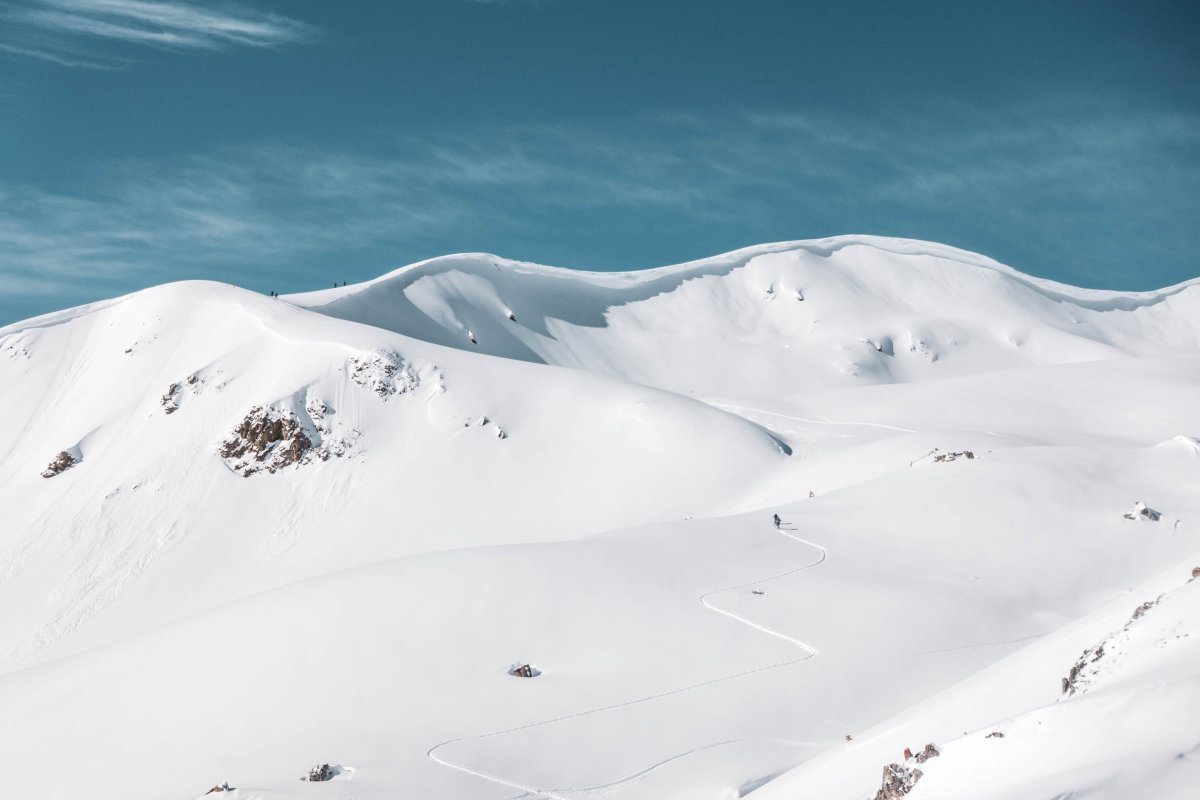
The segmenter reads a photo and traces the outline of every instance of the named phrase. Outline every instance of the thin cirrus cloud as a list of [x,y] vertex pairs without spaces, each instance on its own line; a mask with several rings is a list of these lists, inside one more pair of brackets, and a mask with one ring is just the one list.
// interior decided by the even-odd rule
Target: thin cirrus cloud
[[648,266],[766,240],[855,232],[942,239],[1000,258],[1025,271],[1095,286],[1130,282],[1130,265],[1147,265],[1139,289],[1193,277],[1200,238],[1193,221],[1200,212],[1200,119],[1171,112],[1116,115],[1098,106],[1055,118],[1044,106],[1009,110],[1002,118],[966,110],[890,119],[887,125],[842,115],[731,113],[718,118],[682,115],[646,117],[609,130],[562,124],[397,132],[383,149],[331,149],[299,144],[246,145],[174,160],[136,160],[110,164],[56,189],[0,183],[0,280],[9,290],[0,305],[0,324],[59,306],[184,277],[207,277],[285,290],[374,273],[419,257],[475,248],[552,263],[569,253],[576,266]]
[[118,69],[129,61],[111,53],[97,54],[94,49],[97,44],[106,43],[134,47],[153,47],[178,51],[223,49],[233,47],[271,48],[307,40],[316,36],[316,30],[310,25],[285,16],[260,12],[247,8],[230,7],[220,11],[174,0],[35,0],[26,4],[6,7],[0,14],[8,30],[0,49],[11,55],[33,58],[66,66]]

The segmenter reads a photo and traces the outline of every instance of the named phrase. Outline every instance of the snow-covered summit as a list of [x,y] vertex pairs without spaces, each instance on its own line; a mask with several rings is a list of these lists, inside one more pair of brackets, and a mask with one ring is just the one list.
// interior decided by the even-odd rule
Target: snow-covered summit
[[861,236],[757,246],[700,261],[638,272],[602,273],[550,268],[479,254],[448,256],[412,265],[366,283],[289,297],[289,301],[332,316],[360,322],[453,347],[516,359],[582,368],[677,391],[709,395],[774,395],[861,385],[941,378],[1028,365],[1099,359],[1150,352],[1193,351],[1200,342],[1200,285],[1195,281],[1155,292],[1125,293],[1080,289],[1027,276],[982,256],[932,243]]

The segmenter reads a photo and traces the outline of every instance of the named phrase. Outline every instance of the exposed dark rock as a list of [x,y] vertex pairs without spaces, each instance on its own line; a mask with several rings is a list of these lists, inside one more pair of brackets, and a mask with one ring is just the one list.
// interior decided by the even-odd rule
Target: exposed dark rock
[[322,782],[330,780],[338,773],[337,769],[326,763],[312,767],[303,779],[312,782]]
[[541,670],[529,664],[515,664],[508,669],[508,674],[515,677],[528,678],[534,678],[542,675]]
[[1109,635],[1097,645],[1084,651],[1061,682],[1063,696],[1085,691],[1098,672],[1096,664],[1107,655],[1106,646],[1112,645],[1116,651],[1120,652],[1121,637],[1149,611],[1161,602],[1163,594],[1153,600],[1145,602],[1138,606],[1123,627]]
[[1149,507],[1143,502],[1138,499],[1130,511],[1125,513],[1123,517],[1129,520],[1139,520],[1155,522],[1159,521],[1161,517],[1161,513]]
[[70,453],[66,451],[62,451],[49,463],[48,467],[41,473],[43,478],[52,478],[73,467],[80,463],[80,460],[76,458]]
[[923,772],[918,768],[911,768],[901,763],[893,763],[883,767],[882,785],[875,796],[875,800],[897,800],[909,794],[923,776]]
[[214,786],[205,794],[222,793],[232,790],[227,782],[222,783]]
[[172,383],[168,389],[167,393],[162,396],[160,402],[166,414],[171,414],[179,408],[178,402],[182,387],[180,383]]
[[973,451],[965,450],[964,451],[939,453],[934,456],[934,462],[939,463],[955,461],[960,458],[971,460],[975,458]]
[[931,758],[940,756],[940,750],[932,743],[927,743],[923,750],[915,756],[915,759],[918,764],[922,764]]
[[1158,601],[1150,601],[1142,604],[1136,608],[1131,617],[1131,620],[1136,620],[1143,616],[1145,613],[1156,605]]
[[994,738],[1005,738],[1005,733],[998,731],[993,731],[988,734],[985,738],[989,739]]
[[313,448],[313,443],[294,414],[256,406],[246,416],[232,434],[223,441],[219,450],[221,456],[231,468],[247,477],[263,470],[273,473],[280,469],[303,461]]
[[875,800],[897,800],[909,794],[923,775],[922,769],[912,766],[911,761],[921,764],[940,755],[939,749],[932,743],[928,743],[923,750],[914,756],[910,748],[904,748],[904,763],[892,763],[883,768],[881,787],[875,796]]

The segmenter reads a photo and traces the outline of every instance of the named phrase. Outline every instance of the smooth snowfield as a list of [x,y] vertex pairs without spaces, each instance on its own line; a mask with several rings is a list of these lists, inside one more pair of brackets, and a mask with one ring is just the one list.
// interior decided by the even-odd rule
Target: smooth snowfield
[[[581,273],[468,254],[416,264],[364,284],[277,299],[214,283],[177,283],[0,328],[0,509],[0,759],[14,797],[191,798],[226,780],[239,798],[593,798],[870,797],[903,746],[946,745],[912,797],[1176,796],[1193,781],[1200,724],[1170,708],[1196,702],[1193,562],[1200,567],[1200,285],[1131,294],[1076,289],[1031,278],[977,255],[923,242],[846,237],[756,247],[698,262],[637,273]],[[1082,651],[1118,630],[1138,603],[1164,595],[1088,689],[1059,702],[1059,682]],[[262,462],[227,445],[257,420],[291,420],[309,445],[269,441]],[[340,772],[320,787],[299,780],[313,764],[329,762]],[[1161,518],[1123,517],[1140,499]],[[60,451],[75,465],[43,478]],[[537,678],[511,677],[509,667],[529,663]],[[1006,738],[981,738],[1003,722]]]

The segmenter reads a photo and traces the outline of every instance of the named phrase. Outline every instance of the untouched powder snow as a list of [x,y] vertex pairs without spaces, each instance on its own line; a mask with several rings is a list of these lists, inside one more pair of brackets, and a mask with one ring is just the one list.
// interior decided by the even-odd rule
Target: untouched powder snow
[[684,265],[631,273],[585,273],[466,254],[419,263],[363,284],[276,299],[208,281],[172,284],[0,328],[0,508],[0,763],[14,797],[194,798],[227,781],[233,798],[499,798],[688,800],[876,797],[884,768],[935,742],[912,798],[1185,797],[1198,776],[1197,662],[1200,538],[1200,293],[1197,281],[1146,294],[1084,290],[1031,278],[981,256],[930,243],[858,236],[760,246]]

